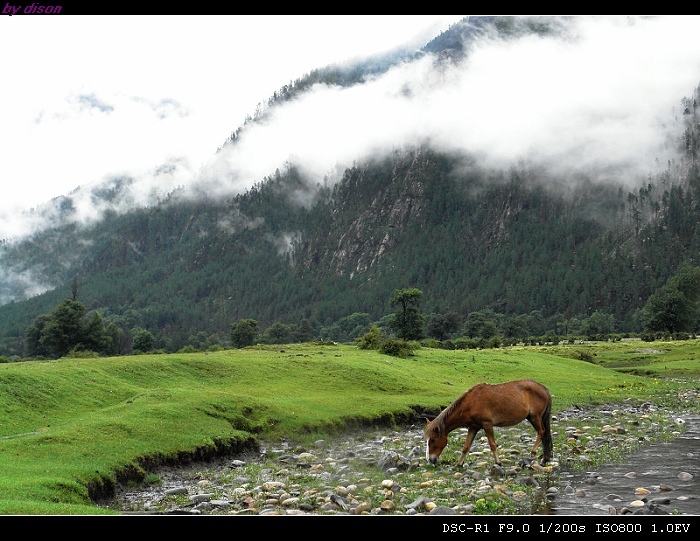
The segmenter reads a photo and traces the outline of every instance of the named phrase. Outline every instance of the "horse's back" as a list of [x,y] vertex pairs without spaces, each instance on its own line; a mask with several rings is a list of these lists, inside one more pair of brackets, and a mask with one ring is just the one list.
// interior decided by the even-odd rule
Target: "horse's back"
[[545,386],[533,380],[525,379],[496,384],[480,383],[472,387],[468,392],[471,396],[470,403],[473,412],[477,418],[492,418],[496,426],[511,426],[532,415],[541,415],[551,402],[551,394]]
[[512,382],[517,387],[519,391],[527,396],[528,401],[536,403],[541,403],[544,407],[551,402],[551,394],[548,388],[542,384],[534,380],[528,379],[520,380]]
[[481,395],[490,394],[494,396],[501,397],[510,392],[519,394],[522,393],[528,393],[539,396],[550,398],[551,394],[547,387],[537,381],[530,379],[524,379],[520,380],[516,380],[503,383],[495,384],[480,383],[473,386],[468,392],[480,393]]

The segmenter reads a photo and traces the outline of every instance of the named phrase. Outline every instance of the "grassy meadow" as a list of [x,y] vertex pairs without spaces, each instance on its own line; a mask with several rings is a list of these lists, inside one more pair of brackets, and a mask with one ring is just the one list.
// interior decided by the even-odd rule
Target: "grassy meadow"
[[318,344],[263,346],[217,352],[23,362],[0,364],[0,514],[106,514],[114,512],[94,505],[90,497],[108,491],[125,474],[138,475],[147,464],[209,456],[230,447],[250,445],[259,438],[269,440],[283,437],[305,441],[334,435],[358,425],[382,425],[415,421],[418,411],[441,409],[477,382],[497,383],[520,378],[533,378],[548,386],[554,397],[554,413],[571,405],[587,406],[633,399],[672,402],[675,391],[697,384],[700,373],[700,340],[665,342],[632,341],[472,350],[418,349],[411,358],[392,357],[350,345]]

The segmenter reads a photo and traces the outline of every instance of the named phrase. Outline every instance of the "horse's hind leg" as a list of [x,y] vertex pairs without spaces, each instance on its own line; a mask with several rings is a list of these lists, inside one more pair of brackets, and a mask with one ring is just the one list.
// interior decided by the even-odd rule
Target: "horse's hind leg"
[[495,459],[495,463],[499,465],[501,464],[497,449],[494,433],[493,426],[483,426],[491,450],[493,454]]
[[532,456],[536,455],[538,446],[542,440],[545,432],[545,429],[540,419],[538,418],[527,418],[535,430],[537,434],[534,444],[531,451]]
[[457,466],[461,467],[466,456],[470,449],[474,439],[479,429],[480,428],[469,427],[466,439],[459,459],[457,463]]

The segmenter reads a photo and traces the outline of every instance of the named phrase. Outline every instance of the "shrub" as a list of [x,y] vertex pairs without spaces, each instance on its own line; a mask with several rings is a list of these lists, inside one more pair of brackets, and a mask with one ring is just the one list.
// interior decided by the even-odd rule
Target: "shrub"
[[454,341],[454,347],[457,349],[483,349],[488,347],[488,340],[482,337],[476,338],[460,338]]
[[394,339],[388,339],[381,343],[380,352],[385,354],[404,358],[413,355],[414,351],[421,346],[416,341],[406,341]]
[[356,346],[361,349],[380,349],[381,345],[381,332],[379,328],[373,325],[368,332],[361,336],[356,338],[355,341]]
[[71,358],[99,358],[99,353],[89,350],[80,350],[77,345],[76,347],[70,350],[67,356]]
[[420,347],[426,347],[436,349],[452,350],[456,349],[454,343],[450,340],[446,340],[442,341],[435,339],[430,338],[420,341]]
[[594,361],[594,355],[589,351],[584,350],[580,350],[579,349],[578,354],[579,359],[585,362],[593,363]]

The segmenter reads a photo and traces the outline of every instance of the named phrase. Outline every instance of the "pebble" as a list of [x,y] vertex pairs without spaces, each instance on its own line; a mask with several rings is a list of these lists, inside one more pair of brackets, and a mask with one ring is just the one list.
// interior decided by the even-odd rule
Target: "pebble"
[[[409,427],[357,432],[331,441],[317,440],[311,449],[298,449],[285,442],[277,442],[274,449],[262,442],[258,453],[185,466],[161,468],[155,472],[161,483],[144,485],[137,490],[132,486],[118,488],[115,500],[105,505],[124,513],[183,514],[327,515],[332,514],[372,515],[469,515],[476,510],[488,514],[488,505],[496,501],[507,501],[509,513],[534,514],[559,492],[586,499],[585,489],[568,486],[555,487],[557,475],[565,467],[583,469],[610,443],[628,448],[633,444],[644,443],[649,414],[658,410],[651,402],[645,404],[613,409],[601,407],[593,411],[570,408],[553,416],[552,427],[556,442],[554,459],[544,467],[528,457],[535,433],[525,422],[515,427],[497,429],[496,438],[502,460],[501,467],[495,466],[485,437],[477,438],[464,466],[458,469],[452,460],[445,464],[448,451],[460,452],[466,431],[456,430],[450,436],[450,443],[437,467],[427,464],[424,457],[423,422]],[[669,498],[647,499],[652,491],[638,485],[631,485],[631,490],[639,499],[626,502],[626,508],[604,503],[596,504],[608,514],[671,513]],[[639,481],[635,471],[624,474],[631,484]],[[606,499],[616,504],[623,499],[611,493]],[[684,480],[694,477],[688,472],[680,472],[677,478]],[[658,488],[660,492],[673,490],[670,482]],[[584,484],[594,486],[598,480],[592,475]]]

